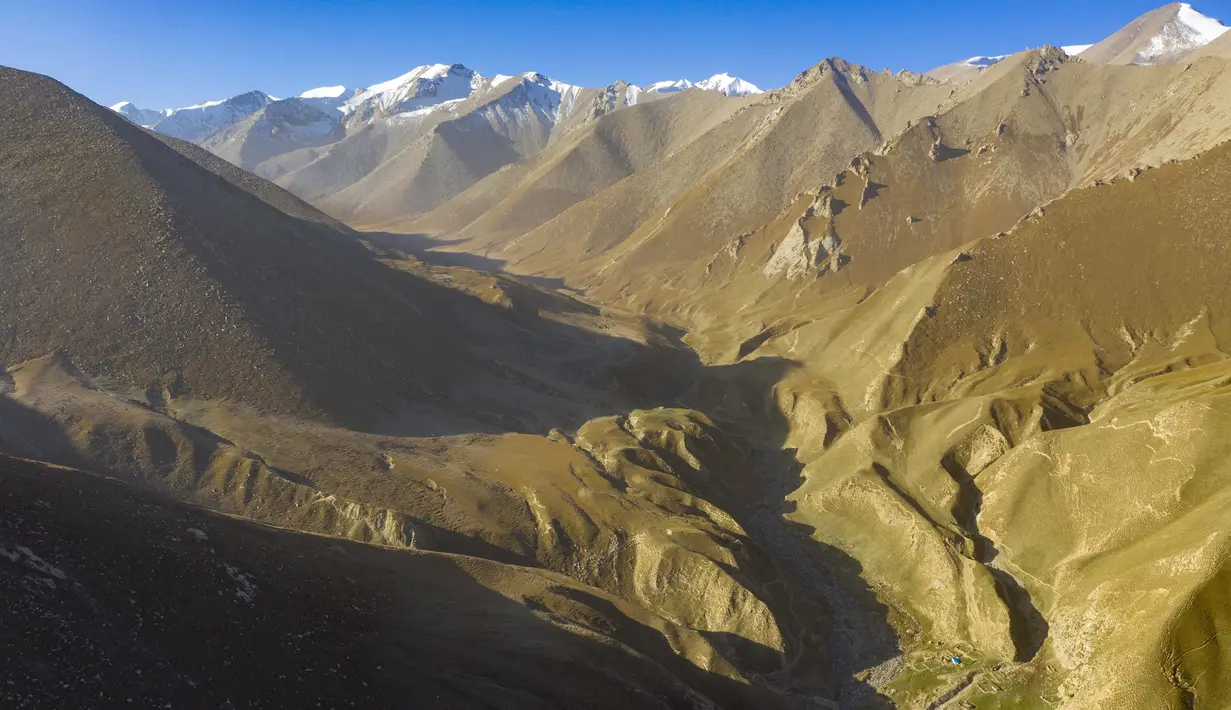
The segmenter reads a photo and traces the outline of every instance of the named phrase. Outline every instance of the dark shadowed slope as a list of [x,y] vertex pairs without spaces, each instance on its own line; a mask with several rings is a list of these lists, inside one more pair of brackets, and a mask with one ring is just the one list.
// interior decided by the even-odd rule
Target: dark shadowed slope
[[[539,311],[585,312],[582,305],[511,282],[460,271],[450,275],[401,259],[401,269],[381,261],[352,232],[286,192],[191,145],[149,133],[48,78],[4,68],[0,73],[0,93],[10,108],[0,120],[0,282],[0,359],[9,364],[59,351],[90,375],[115,378],[121,385],[205,399],[229,399],[270,413],[304,415],[364,428],[397,428],[411,405],[427,411],[472,409],[475,403],[450,399],[456,386],[521,389],[522,407],[543,412],[542,393],[553,393],[564,410],[599,397],[560,380],[560,373],[573,372],[573,383],[601,378],[605,369],[644,346],[614,335],[586,334],[586,340],[607,343],[597,358],[592,348],[584,361],[570,352],[580,332],[577,327],[541,322]],[[558,360],[571,361],[547,374],[512,370]],[[649,337],[633,323],[627,331],[635,337]],[[469,280],[470,293],[451,286]],[[504,397],[506,411],[519,398]]]
[[695,708],[717,697],[727,706],[803,707],[728,677],[730,670],[717,656],[709,673],[676,656],[670,643],[707,644],[694,632],[560,575],[465,557],[390,549],[269,527],[177,503],[89,473],[0,456],[0,673],[10,682],[0,684],[0,703],[6,707],[311,707],[520,708],[583,707],[600,698],[603,708]]
[[219,174],[201,166],[220,167],[223,161],[182,145],[200,164],[146,132],[45,77],[6,69],[0,72],[0,92],[10,107],[0,124],[4,179],[0,201],[0,297],[6,305],[1,355],[9,363],[61,349],[89,371],[122,378],[135,385],[186,387],[204,397],[228,397],[276,412],[340,413],[359,390],[371,396],[374,408],[413,391],[415,381],[441,380],[461,364],[444,333],[424,338],[428,319],[417,313],[408,281],[373,261],[359,243],[329,219],[295,199],[232,168]]

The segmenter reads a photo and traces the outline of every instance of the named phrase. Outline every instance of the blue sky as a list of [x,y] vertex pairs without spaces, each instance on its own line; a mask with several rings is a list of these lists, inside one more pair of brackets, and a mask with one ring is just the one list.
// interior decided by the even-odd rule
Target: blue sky
[[[769,89],[786,84],[799,72],[831,55],[876,68],[924,70],[973,55],[1007,53],[1043,44],[1094,43],[1141,14],[1163,4],[1160,0],[827,0],[764,2],[719,0],[526,2],[459,0],[427,3],[384,0],[158,0],[0,0],[0,64],[47,73],[103,104],[129,100],[145,108],[174,107],[231,96],[255,88],[283,97],[320,85],[364,86],[392,78],[419,64],[461,62],[487,75],[535,70],[566,82],[599,87],[620,78],[639,84],[682,77],[698,80],[723,70]],[[1195,0],[1194,8],[1231,22],[1231,0]]]

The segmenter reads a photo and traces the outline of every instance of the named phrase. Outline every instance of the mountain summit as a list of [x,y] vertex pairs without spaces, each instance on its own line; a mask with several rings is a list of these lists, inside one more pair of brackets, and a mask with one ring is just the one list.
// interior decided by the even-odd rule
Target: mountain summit
[[[548,78],[537,72],[509,75],[497,74],[488,78],[462,64],[434,64],[418,66],[398,77],[355,91],[341,85],[323,86],[305,91],[297,97],[318,108],[336,108],[352,120],[369,121],[441,107],[449,107],[464,99],[476,98],[514,79],[525,78],[559,95],[566,102],[586,88]],[[137,124],[165,134],[199,143],[239,123],[269,103],[280,100],[258,91],[253,91],[229,99],[203,102],[192,106],[157,110],[139,108],[127,100],[109,107]],[[621,100],[622,105],[634,105],[641,94],[668,94],[695,87],[729,96],[747,96],[764,92],[752,83],[725,73],[718,73],[697,83],[686,79],[656,82],[644,87],[627,84],[627,97]]]
[[[110,107],[136,124],[196,143],[243,168],[273,180],[308,199],[332,201],[328,208],[349,219],[361,214],[387,218],[430,209],[503,166],[534,155],[564,135],[608,113],[691,88],[733,98],[762,93],[756,85],[725,73],[694,83],[688,80],[659,82],[644,89],[621,81],[603,88],[588,88],[555,80],[537,72],[487,77],[462,64],[424,64],[392,79],[353,91],[341,85],[320,86],[283,101],[259,92],[184,108],[152,111],[124,102]],[[428,183],[419,174],[426,169],[433,176]]]
[[[1085,61],[1097,64],[1136,65],[1154,65],[1175,62],[1198,53],[1226,33],[1229,28],[1218,20],[1201,13],[1187,3],[1172,3],[1141,16],[1097,44],[1068,45],[1061,47],[1069,56],[1079,56]],[[985,69],[1010,56],[1011,55],[977,56],[930,70],[927,75],[940,80],[961,83],[971,80]]]
[[228,99],[203,102],[195,105],[158,111],[138,108],[130,102],[124,102],[111,106],[113,110],[138,124],[163,134],[197,143],[241,121],[277,99],[262,92],[254,90]]
[[656,82],[644,88],[646,92],[663,94],[679,92],[691,88],[713,91],[729,96],[748,96],[763,93],[762,89],[751,83],[725,73],[720,73],[695,83],[687,79]]
[[1173,3],[1143,15],[1082,54],[1084,59],[1093,63],[1151,65],[1177,61],[1215,40],[1229,30],[1222,22],[1198,12],[1189,3]]
[[745,96],[762,93],[762,89],[751,83],[725,73],[720,73],[698,83],[696,87],[706,90],[716,91],[728,96]]

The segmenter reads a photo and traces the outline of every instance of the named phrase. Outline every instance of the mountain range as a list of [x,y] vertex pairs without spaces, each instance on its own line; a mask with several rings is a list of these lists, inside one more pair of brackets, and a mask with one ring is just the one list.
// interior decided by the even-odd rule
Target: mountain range
[[760,708],[1200,708],[1226,705],[1231,660],[1219,640],[1231,632],[1231,446],[1231,32],[1181,2],[1152,11],[1101,42],[968,59],[925,73],[876,71],[835,57],[803,70],[787,86],[755,94],[738,79],[581,88],[534,73],[485,77],[462,65],[427,65],[361,91],[332,85],[281,100],[258,92],[170,112],[99,106],[49,77],[0,68],[0,553],[2,706],[115,704],[234,706]]
[[[594,90],[553,80],[535,72],[486,77],[460,64],[419,66],[401,76],[357,91],[338,86],[313,89],[291,99],[277,100],[259,91],[179,109],[149,111],[125,102],[111,108],[139,124],[165,134],[198,143],[239,166],[276,181],[311,200],[334,196],[339,204],[349,199],[369,205],[410,201],[417,209],[427,210],[502,167],[537,153],[567,131],[619,108],[644,103],[695,85],[689,81],[659,82],[643,89],[623,82]],[[720,73],[694,86],[724,96],[741,97],[763,93],[754,84]],[[431,172],[430,186],[418,177],[422,170]]]
[[[1203,15],[1187,3],[1173,3],[1150,12],[1098,43],[1061,47],[1072,56],[1080,56],[1086,61],[1098,64],[1114,64],[1151,65],[1178,61],[1193,54],[1222,36],[1229,29],[1219,20]],[[932,70],[927,75],[944,80],[968,80],[975,74],[1010,55],[974,57]]]
[[[657,100],[693,88],[744,99],[765,93],[743,80],[722,73],[697,83],[686,80],[656,82],[643,88],[621,82],[599,89],[586,89],[533,73],[485,77],[464,65],[420,65],[402,76],[359,90],[333,86],[309,90],[297,97],[279,100],[259,91],[179,109],[145,110],[126,102],[111,107],[132,121],[165,134],[195,142],[238,166],[274,181],[338,217],[359,224],[380,224],[430,212],[503,168],[531,158],[566,135],[608,113]],[[1097,44],[1065,46],[1064,51],[1091,63],[1144,65],[1179,61],[1216,41],[1228,28],[1184,3],[1173,3],[1145,15]],[[924,76],[949,83],[965,83],[1009,55],[977,56],[932,70]]]

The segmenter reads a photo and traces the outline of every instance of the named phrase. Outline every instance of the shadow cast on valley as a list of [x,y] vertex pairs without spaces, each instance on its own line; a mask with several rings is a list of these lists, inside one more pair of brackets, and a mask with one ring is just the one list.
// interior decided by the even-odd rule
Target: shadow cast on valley
[[[897,633],[889,622],[889,611],[864,580],[861,563],[842,550],[819,540],[815,528],[791,518],[798,505],[788,497],[804,483],[803,468],[795,450],[787,447],[790,424],[774,399],[774,387],[800,366],[791,359],[765,357],[705,368],[682,399],[683,404],[708,414],[746,453],[748,467],[745,475],[708,494],[721,503],[772,561],[790,602],[769,593],[763,599],[777,614],[783,635],[788,641],[788,656],[782,682],[805,687],[823,673],[830,681],[839,708],[891,708],[893,704],[857,675],[901,656]],[[822,445],[828,447],[847,423],[841,411],[828,420]]]
[[[509,274],[505,270],[507,261],[471,252],[442,250],[447,247],[462,243],[464,239],[440,239],[417,233],[362,232],[363,239],[373,245],[382,255],[397,257],[412,256],[432,265],[460,267],[491,273]],[[564,279],[533,275],[519,274],[511,277],[539,288],[582,294],[579,290],[567,285]]]
[[[103,477],[0,457],[0,588],[6,600],[0,619],[0,674],[22,680],[4,690],[4,697],[24,707],[75,707],[135,703],[140,706],[295,707],[533,708],[601,706],[615,708],[693,708],[713,701],[724,707],[803,709],[805,702],[773,687],[742,682],[684,659],[663,634],[598,593],[511,567],[505,574],[506,595],[479,582],[493,563],[443,555],[414,553],[274,528],[187,505]],[[569,625],[592,625],[590,632],[578,634]],[[125,668],[125,673],[99,673],[99,667]]]
[[1010,636],[1014,644],[1016,662],[1023,663],[1031,661],[1041,649],[1049,635],[1049,625],[1026,589],[1010,573],[992,565],[999,553],[993,542],[979,531],[978,517],[983,501],[983,496],[974,479],[952,452],[942,458],[941,465],[958,487],[958,495],[953,507],[953,517],[973,540],[973,558],[983,565],[993,577],[996,592],[1009,613]]
[[[646,342],[605,331],[599,309],[556,288],[560,284],[476,273],[443,272],[415,263],[396,264],[395,254],[376,252],[362,241],[364,234],[345,235],[308,220],[291,217],[293,229],[273,229],[261,239],[237,239],[226,232],[186,243],[214,277],[236,298],[270,350],[277,367],[291,375],[276,401],[294,401],[294,410],[273,412],[313,418],[358,431],[395,436],[519,433],[546,434],[555,428],[574,428],[591,419],[657,403],[658,397],[682,388],[698,365],[696,356],[667,329],[646,324]],[[268,392],[226,392],[227,397],[261,408]],[[639,386],[643,367],[656,372],[653,388]],[[235,200],[260,201],[235,187]],[[466,268],[499,266],[480,262]],[[264,386],[277,378],[266,376]]]
[[[801,482],[801,467],[790,450],[782,450],[788,423],[764,402],[773,385],[795,366],[788,360],[761,358],[723,367],[687,369],[674,386],[688,385],[686,394],[660,398],[658,405],[708,406],[720,427],[738,449],[739,477],[710,487],[694,480],[697,492],[734,516],[772,567],[751,572],[755,582],[750,588],[773,613],[785,642],[786,657],[738,635],[702,632],[718,651],[746,675],[763,680],[750,686],[704,671],[678,657],[662,633],[625,618],[616,631],[642,653],[653,650],[652,657],[678,677],[726,707],[797,706],[793,698],[820,695],[833,698],[844,708],[892,707],[888,701],[854,675],[896,656],[896,640],[885,609],[862,579],[860,563],[838,549],[815,540],[812,528],[786,519],[793,506],[785,499]],[[99,462],[81,458],[74,443],[64,435],[60,423],[0,395],[0,447],[14,454],[85,468],[97,467]],[[429,537],[424,546],[508,564],[537,567],[537,561],[483,541],[416,520],[415,526]],[[459,665],[432,682],[459,683],[450,693],[466,686],[465,679],[486,673],[459,661]],[[587,593],[581,593],[586,603],[610,619],[619,611],[603,598]],[[645,376],[649,363],[631,366],[631,374]],[[511,601],[505,613],[521,615],[527,611]],[[407,627],[406,635],[424,637],[422,628]],[[688,471],[688,465],[680,460],[672,468]],[[511,679],[494,681],[493,692]],[[745,569],[736,576],[748,580],[750,571]]]
[[[803,706],[802,697],[818,693],[835,697],[842,707],[888,707],[888,702],[853,674],[895,657],[898,647],[886,610],[861,578],[858,561],[815,539],[810,528],[788,520],[787,496],[801,484],[800,465],[785,447],[789,424],[771,403],[773,387],[795,366],[787,360],[762,358],[724,367],[704,367],[695,352],[681,344],[677,330],[647,324],[641,340],[579,324],[579,318],[600,315],[598,308],[559,290],[560,283],[501,277],[501,283],[477,282],[478,294],[435,279],[442,274],[396,267],[375,257],[368,245],[327,225],[296,217],[257,219],[272,207],[221,179],[216,186],[247,206],[262,239],[243,238],[241,229],[199,235],[182,241],[259,332],[274,365],[258,388],[225,390],[212,383],[225,382],[227,362],[195,382],[191,373],[182,376],[185,394],[232,398],[265,413],[303,417],[363,432],[397,436],[523,433],[545,434],[554,428],[575,429],[587,420],[637,409],[686,404],[708,414],[748,453],[745,477],[736,483],[697,491],[732,514],[776,568],[757,593],[778,619],[788,648],[785,668],[762,673],[765,682],[747,685],[708,672],[679,656],[660,632],[625,619],[617,625],[661,668],[727,707]],[[430,683],[458,682],[446,693],[462,707],[512,686],[520,674],[543,674],[533,655],[500,661],[518,669],[490,668],[471,655],[505,632],[494,627],[472,637],[455,658],[428,645],[416,652],[387,637],[380,643],[436,672]],[[61,451],[55,462],[90,468],[92,463],[65,453],[77,450],[58,423],[23,420],[37,416],[0,395],[0,424],[47,439],[30,447],[18,440],[14,448]],[[520,623],[546,640],[562,633],[523,606],[471,581],[457,581]],[[575,672],[593,675],[594,659],[612,655],[598,647],[577,648],[576,662],[558,665],[535,691],[552,698],[551,682]],[[736,665],[747,665],[753,677],[765,669],[765,652],[737,639],[713,637]],[[520,564],[529,561],[459,538],[449,546],[479,557]],[[176,208],[191,216],[198,208],[178,196],[196,194],[192,184],[167,190]],[[423,638],[422,615],[407,614],[402,636]],[[614,617],[610,603],[594,596],[584,603]],[[465,266],[498,271],[501,264],[484,259]],[[418,245],[426,261],[440,256]],[[363,551],[368,557],[397,553]],[[578,707],[577,695],[562,704]],[[426,669],[408,677],[424,679]]]
[[[471,313],[465,318],[451,318],[459,329],[489,338],[511,319],[518,329],[536,334],[513,349],[528,361],[548,363],[555,381],[580,380],[593,392],[592,406],[570,418],[558,412],[533,424],[513,412],[500,430],[542,433],[551,426],[572,430],[589,418],[660,406],[688,406],[714,417],[721,429],[747,452],[748,469],[740,486],[716,489],[698,486],[698,493],[730,513],[775,567],[761,589],[754,590],[778,620],[788,651],[783,669],[762,674],[770,685],[803,695],[830,695],[844,708],[889,708],[891,703],[855,675],[900,655],[896,633],[888,621],[888,612],[862,578],[860,563],[842,551],[817,540],[810,527],[785,518],[791,511],[786,497],[802,484],[801,467],[791,451],[784,450],[790,424],[772,402],[774,386],[798,365],[781,358],[759,358],[728,366],[705,368],[694,351],[679,342],[680,331],[658,328],[654,342],[637,343],[559,322],[551,316],[585,303],[562,293],[542,294],[543,284],[525,284],[535,299],[549,298],[532,309],[504,308],[455,291],[431,294],[442,303],[464,299],[453,308]],[[756,675],[764,669],[765,652],[728,639],[718,647],[728,649],[729,659]],[[451,259],[419,242],[414,248],[428,264]],[[393,269],[406,289],[423,289],[411,274]],[[502,263],[475,259],[466,267],[498,271]],[[511,337],[501,347],[500,358],[509,360]],[[416,237],[397,247],[410,249]],[[560,353],[572,351],[576,356],[560,358]],[[739,400],[750,406],[732,407]]]

